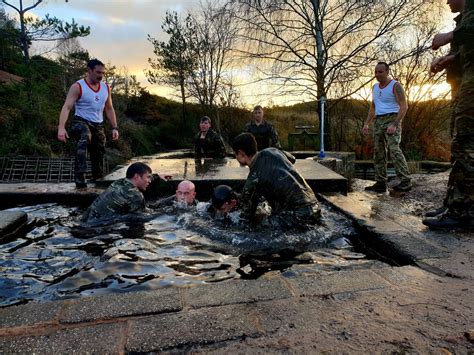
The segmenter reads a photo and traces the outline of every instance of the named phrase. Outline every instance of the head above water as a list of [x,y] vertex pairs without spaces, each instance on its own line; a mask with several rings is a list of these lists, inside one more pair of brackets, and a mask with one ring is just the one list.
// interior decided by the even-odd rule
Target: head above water
[[88,62],[87,67],[87,77],[88,81],[92,84],[96,84],[100,82],[103,78],[105,73],[105,66],[100,60],[96,59],[92,59]]
[[375,67],[375,77],[379,83],[385,83],[388,81],[389,71],[390,73],[390,68],[388,64],[384,62],[378,62],[376,66]]
[[203,116],[200,120],[200,131],[203,133],[207,133],[210,128],[211,128],[212,124],[211,118],[210,118],[207,116]]
[[220,185],[215,188],[213,192],[211,201],[213,206],[218,212],[222,213],[226,213],[228,212],[237,205],[237,196],[230,186],[226,185]]
[[130,180],[137,188],[143,191],[148,187],[151,182],[152,176],[152,170],[147,164],[140,162],[135,162],[128,167],[126,173],[126,178]]
[[251,159],[256,155],[257,151],[257,143],[254,136],[250,133],[241,133],[233,140],[232,147],[235,153],[236,158],[241,164],[245,165],[249,165]]
[[188,180],[184,180],[178,184],[176,192],[176,200],[180,202],[183,202],[189,205],[193,204],[196,194],[195,187],[194,183]]

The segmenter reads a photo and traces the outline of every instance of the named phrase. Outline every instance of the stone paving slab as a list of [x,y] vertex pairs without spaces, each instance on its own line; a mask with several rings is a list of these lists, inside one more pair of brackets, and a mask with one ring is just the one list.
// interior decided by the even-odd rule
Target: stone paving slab
[[61,310],[63,303],[61,302],[40,303],[32,302],[28,304],[10,307],[0,309],[0,334],[2,333],[1,328],[37,325],[43,323],[51,323],[55,322],[59,312]]
[[254,305],[232,305],[212,308],[212,310],[206,309],[193,310],[176,314],[168,314],[150,317],[140,320],[130,321],[129,335],[126,346],[126,352],[148,352],[188,345],[212,343],[248,336],[256,336],[262,332],[259,328],[258,314]]
[[123,331],[125,324],[105,324],[85,328],[65,329],[45,335],[16,337],[0,337],[0,352],[7,354],[15,353],[20,354],[116,354],[120,353],[123,348]]
[[395,286],[403,287],[410,286],[418,284],[420,279],[434,278],[434,276],[424,271],[419,268],[412,266],[394,267],[386,267],[378,269],[371,269],[373,271],[391,284]]
[[347,271],[337,272],[317,277],[301,277],[291,280],[291,283],[295,285],[295,289],[299,292],[301,296],[322,296],[346,292],[353,292],[371,290],[382,289],[388,287],[389,283],[371,270],[358,270],[356,271]]
[[[185,179],[192,180],[196,185],[196,189],[200,195],[199,198],[209,198],[211,194],[205,193],[209,184],[216,186],[222,184],[233,186],[246,180],[249,170],[247,167],[241,166],[239,162],[235,159],[231,158],[211,160],[196,160],[192,158],[170,159],[163,159],[157,156],[145,156],[136,158],[119,167],[105,177],[102,181],[105,185],[125,176],[126,170],[131,163],[138,161],[144,162],[150,166],[153,172],[162,175],[168,175],[172,176],[171,181],[180,181]],[[342,193],[347,193],[348,187],[347,179],[335,172],[311,159],[297,159],[295,165],[297,169],[306,180],[312,189],[317,192],[326,191],[336,191]],[[149,186],[149,190],[153,190],[153,183]]]
[[143,292],[134,292],[119,294],[111,294],[103,296],[89,297],[73,300],[66,306],[59,319],[60,323],[75,323],[123,317],[128,316],[139,316],[147,314],[152,314],[178,311],[182,309],[181,295],[178,288],[166,288],[155,291]]
[[4,183],[0,185],[0,208],[4,208],[15,207],[21,204],[26,204],[30,205],[35,204],[52,202],[70,205],[88,206],[103,190],[92,186],[85,189],[76,189],[74,183]]
[[344,196],[337,194],[326,194],[322,195],[327,201],[356,221],[358,225],[364,228],[372,234],[362,233],[361,239],[367,238],[367,242],[371,247],[376,246],[386,249],[385,256],[389,252],[394,254],[398,254],[412,261],[429,257],[434,258],[449,257],[449,251],[427,240],[419,231],[414,229],[412,220],[417,218],[401,214],[397,220],[397,216],[390,218],[385,216],[384,206],[379,199],[372,197],[365,193],[354,192]]
[[209,285],[204,289],[201,287],[190,288],[184,291],[184,296],[186,305],[195,308],[226,305],[240,303],[246,303],[292,297],[291,292],[279,278],[265,279],[264,278],[257,280],[234,280],[224,283]]

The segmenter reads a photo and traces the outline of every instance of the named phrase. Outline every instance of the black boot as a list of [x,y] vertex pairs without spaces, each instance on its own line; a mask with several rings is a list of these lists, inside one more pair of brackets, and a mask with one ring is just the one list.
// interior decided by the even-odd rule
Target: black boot
[[393,186],[393,190],[401,192],[407,192],[411,190],[412,189],[412,185],[410,181],[406,181],[408,182],[402,182],[397,185]]
[[80,189],[87,188],[87,182],[86,184],[85,174],[83,173],[76,173],[75,175],[75,179],[76,189]]
[[387,190],[387,186],[386,182],[377,181],[376,183],[370,186],[365,187],[366,192],[367,191],[382,192],[386,192]]
[[422,223],[429,227],[431,229],[467,229],[471,230],[474,229],[474,220],[451,215],[446,212],[445,213],[438,215],[434,217],[428,217],[423,219]]
[[442,206],[435,210],[429,211],[424,214],[424,217],[434,217],[439,215],[445,212],[446,211],[446,207]]

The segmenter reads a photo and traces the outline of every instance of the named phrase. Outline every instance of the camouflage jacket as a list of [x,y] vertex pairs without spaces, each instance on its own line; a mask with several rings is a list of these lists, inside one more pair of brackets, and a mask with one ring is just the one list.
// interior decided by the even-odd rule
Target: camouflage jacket
[[317,203],[315,195],[305,180],[295,168],[288,158],[284,151],[274,148],[267,148],[257,153],[250,166],[249,173],[239,200],[243,215],[248,218],[252,218],[254,214],[261,197],[265,198],[271,207],[273,213],[278,213],[287,210],[291,211]]
[[465,8],[460,25],[456,27],[453,33],[453,43],[459,47],[460,56],[463,70],[472,72],[474,69],[474,0],[466,0],[465,4]]
[[196,158],[224,158],[226,155],[226,151],[224,143],[222,137],[215,131],[210,128],[206,135],[203,139],[200,138],[201,132],[197,133],[194,139],[194,143]]
[[[460,62],[459,53],[459,45],[453,40],[450,45],[450,50],[449,54],[455,55],[455,63],[449,66],[446,70],[446,81],[451,85],[452,89],[452,97],[455,97],[461,83],[462,77],[462,70]],[[462,14],[460,14],[454,18],[456,24],[455,31],[460,26],[462,19]]]
[[99,196],[95,200],[85,213],[82,219],[83,221],[87,221],[117,217],[117,216],[145,210],[145,200],[142,193],[129,179],[123,178],[116,181],[105,191]]
[[260,125],[256,125],[255,122],[250,122],[246,124],[244,131],[250,133],[256,138],[258,151],[260,151],[266,148],[273,147],[277,148],[281,148],[281,146],[278,139],[278,135],[276,130],[273,125],[265,121],[263,121]]

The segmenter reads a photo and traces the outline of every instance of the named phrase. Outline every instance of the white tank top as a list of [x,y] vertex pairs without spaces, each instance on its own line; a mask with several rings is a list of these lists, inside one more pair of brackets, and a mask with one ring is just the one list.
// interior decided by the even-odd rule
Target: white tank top
[[380,88],[380,83],[375,84],[373,88],[373,102],[375,107],[375,111],[376,115],[385,115],[391,113],[398,113],[400,108],[399,104],[397,103],[396,98],[394,91],[394,87],[397,81],[392,79],[384,88]]
[[84,78],[75,83],[79,85],[80,91],[80,95],[75,104],[75,115],[80,117],[85,120],[96,123],[103,123],[103,113],[106,101],[110,92],[109,86],[103,82],[99,82],[97,90],[94,90]]

